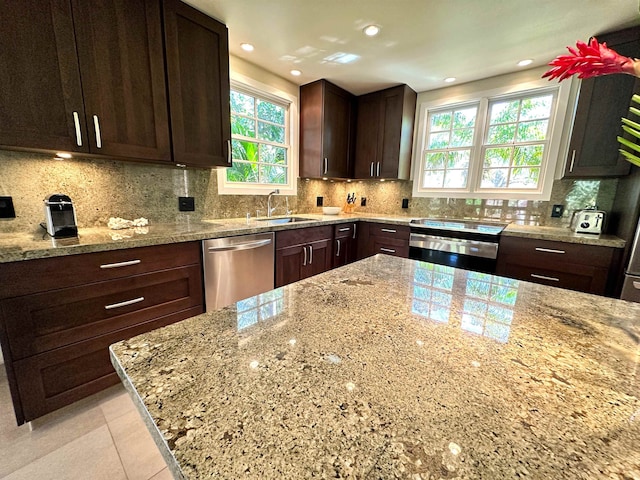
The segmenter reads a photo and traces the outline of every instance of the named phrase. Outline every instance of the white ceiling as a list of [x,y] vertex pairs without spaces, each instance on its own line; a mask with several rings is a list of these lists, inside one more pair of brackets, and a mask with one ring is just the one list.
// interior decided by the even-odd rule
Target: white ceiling
[[[244,59],[301,85],[322,78],[330,80],[355,94],[361,94],[405,82],[418,92],[444,87],[443,78],[453,76],[460,83],[486,78],[514,71],[519,60],[530,58],[535,62],[528,68],[545,65],[579,39],[585,41],[591,36],[640,23],[638,0],[186,0],[192,5],[211,16],[224,22],[229,28],[230,54]],[[358,54],[358,60],[347,65],[325,60],[334,53]],[[372,22],[383,27],[378,37],[365,37],[361,29]],[[239,47],[244,41],[255,45],[254,53],[245,52]],[[303,72],[300,77],[292,77],[289,72],[295,68]]]

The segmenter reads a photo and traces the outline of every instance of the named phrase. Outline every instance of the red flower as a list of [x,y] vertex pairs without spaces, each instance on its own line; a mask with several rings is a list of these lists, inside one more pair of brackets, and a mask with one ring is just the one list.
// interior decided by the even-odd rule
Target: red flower
[[587,78],[609,74],[624,73],[640,77],[640,61],[623,56],[606,46],[606,43],[599,44],[595,37],[592,37],[588,45],[580,40],[576,44],[576,49],[567,47],[571,55],[560,55],[548,64],[554,67],[541,76],[550,80],[557,78],[561,81],[575,74],[580,78]]

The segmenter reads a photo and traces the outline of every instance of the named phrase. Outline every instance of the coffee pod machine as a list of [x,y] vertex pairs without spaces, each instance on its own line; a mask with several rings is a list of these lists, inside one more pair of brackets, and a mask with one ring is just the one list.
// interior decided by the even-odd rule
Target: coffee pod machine
[[77,237],[78,233],[76,217],[74,207],[72,201],[69,196],[62,194],[52,194],[44,199],[45,222],[47,233],[52,237],[56,238]]

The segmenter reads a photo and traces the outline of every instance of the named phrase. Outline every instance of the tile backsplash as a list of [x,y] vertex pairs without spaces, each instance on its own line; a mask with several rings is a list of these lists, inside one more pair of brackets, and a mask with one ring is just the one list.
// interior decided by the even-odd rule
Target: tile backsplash
[[[205,169],[188,169],[139,163],[94,159],[54,160],[51,155],[0,150],[0,196],[12,196],[16,212],[16,219],[0,219],[0,233],[37,231],[43,219],[43,198],[52,193],[65,193],[73,199],[80,227],[105,226],[110,216],[132,219],[145,216],[153,223],[197,222],[203,219],[245,217],[248,212],[254,217],[259,209],[263,216],[266,211],[266,196],[217,195],[217,172]],[[402,215],[410,217],[443,217],[488,218],[530,224],[562,226],[568,224],[572,211],[594,204],[605,211],[611,208],[618,180],[555,180],[550,201],[456,199],[442,198],[411,198],[412,183],[408,181],[358,181],[346,182],[298,179],[298,196],[287,196],[289,209],[298,213],[321,213],[321,208],[316,206],[316,199],[321,195],[325,206],[343,206],[348,193],[356,193],[355,212]],[[195,197],[195,212],[178,212],[178,199],[181,195]],[[566,205],[563,218],[550,218],[552,204]],[[276,214],[284,214],[286,209],[284,196],[275,197]],[[409,199],[409,209],[401,208],[403,198]],[[360,207],[363,196],[366,200],[366,207]]]

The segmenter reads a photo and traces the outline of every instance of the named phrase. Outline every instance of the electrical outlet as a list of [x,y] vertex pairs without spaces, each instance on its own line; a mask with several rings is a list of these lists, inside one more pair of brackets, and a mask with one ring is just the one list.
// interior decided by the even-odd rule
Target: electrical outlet
[[407,198],[403,198],[402,201],[402,209],[408,209],[409,205],[409,199]]
[[16,216],[13,204],[12,197],[8,196],[0,196],[0,218],[15,218]]
[[564,210],[564,205],[560,204],[556,204],[552,206],[551,217],[562,217]]
[[322,196],[318,196],[316,202],[316,206],[318,207],[322,207],[323,205],[323,198]]
[[361,197],[360,205],[361,207],[365,207],[366,205],[366,197]]
[[195,211],[195,201],[194,197],[179,197],[179,211]]

